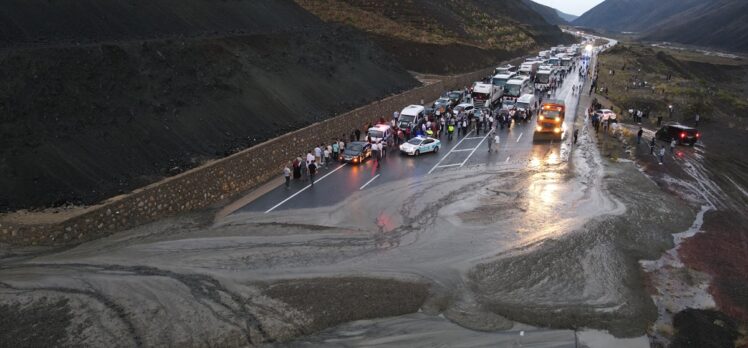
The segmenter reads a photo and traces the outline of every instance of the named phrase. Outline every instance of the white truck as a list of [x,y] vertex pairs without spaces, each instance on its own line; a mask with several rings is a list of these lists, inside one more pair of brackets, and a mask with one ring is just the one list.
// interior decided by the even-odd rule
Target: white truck
[[495,86],[497,86],[503,89],[506,85],[507,81],[516,76],[516,74],[512,72],[507,73],[503,74],[498,74],[493,77],[492,76],[491,83]]
[[517,71],[517,67],[510,64],[506,64],[506,65],[496,68],[494,72],[494,75],[504,75],[515,74]]
[[504,88],[493,84],[494,83],[488,83],[476,82],[473,87],[472,94],[473,103],[475,107],[484,106],[492,108],[499,103],[503,95]]
[[539,69],[536,75],[535,83],[535,87],[542,91],[547,90],[550,86],[551,82],[555,79],[555,70],[556,70],[553,66],[547,65],[542,65]]
[[528,77],[531,79],[533,79],[538,70],[539,65],[540,67],[540,62],[538,61],[528,61],[521,64],[519,71],[519,75]]

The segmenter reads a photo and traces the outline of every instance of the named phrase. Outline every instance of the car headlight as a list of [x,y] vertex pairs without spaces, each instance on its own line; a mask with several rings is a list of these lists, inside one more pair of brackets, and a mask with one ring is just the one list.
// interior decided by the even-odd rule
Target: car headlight
[[536,131],[542,131],[543,127],[542,129],[542,126],[537,126],[536,129]]
[[557,127],[555,128],[554,129],[554,133],[559,133],[561,132],[561,128]]

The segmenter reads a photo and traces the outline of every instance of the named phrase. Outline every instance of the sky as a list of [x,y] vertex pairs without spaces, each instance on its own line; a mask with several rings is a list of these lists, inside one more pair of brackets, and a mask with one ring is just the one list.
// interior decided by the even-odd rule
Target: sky
[[563,12],[579,16],[588,10],[592,8],[604,0],[534,0],[535,2],[555,8]]

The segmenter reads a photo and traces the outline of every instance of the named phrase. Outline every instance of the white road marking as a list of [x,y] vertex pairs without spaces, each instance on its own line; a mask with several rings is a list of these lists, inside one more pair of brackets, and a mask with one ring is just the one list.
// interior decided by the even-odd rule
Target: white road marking
[[464,165],[474,153],[481,145],[485,140],[485,139],[489,137],[493,131],[492,129],[489,133],[488,132],[479,143],[465,159],[460,165],[460,167],[463,167]]
[[378,174],[375,176],[359,188],[361,189],[359,190],[362,190],[368,185],[380,176],[380,174]]
[[517,138],[516,142],[518,143],[522,137],[523,135],[523,134],[522,132],[518,138]]
[[450,167],[459,166],[462,164],[458,163],[456,164],[452,164],[439,166],[439,168],[445,168]]
[[508,163],[511,158],[511,156],[508,156],[506,160],[505,159],[505,163]]
[[465,149],[455,150],[452,152],[463,152],[472,151],[476,148],[468,148],[470,149]]
[[[431,174],[441,163],[447,157],[466,139],[468,138],[466,137],[465,137],[459,141],[451,150],[440,159],[437,163],[427,174]],[[469,135],[473,132],[471,131],[467,134]]]
[[[305,187],[279,203],[269,209],[264,213],[266,214],[271,212],[275,209],[283,204],[311,187],[311,184]],[[343,164],[339,166],[323,176],[316,180],[315,182],[319,182],[328,176],[332,174],[343,167],[347,165],[347,163],[343,163]]]

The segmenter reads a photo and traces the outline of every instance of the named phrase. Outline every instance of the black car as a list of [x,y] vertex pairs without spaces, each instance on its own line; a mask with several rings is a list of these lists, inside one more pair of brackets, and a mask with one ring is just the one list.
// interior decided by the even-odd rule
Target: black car
[[693,147],[697,141],[700,140],[701,135],[697,129],[679,124],[671,124],[661,127],[655,134],[656,138],[665,141],[670,142],[675,139],[678,144],[687,144]]
[[358,164],[363,162],[372,155],[371,150],[371,145],[367,142],[352,142],[347,144],[341,157],[342,160],[348,163]]

